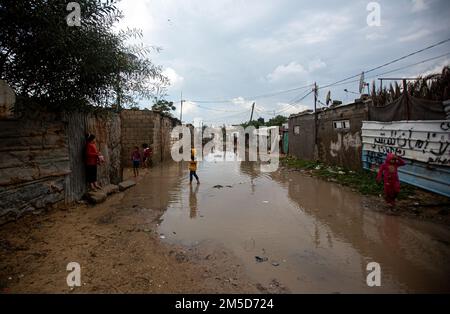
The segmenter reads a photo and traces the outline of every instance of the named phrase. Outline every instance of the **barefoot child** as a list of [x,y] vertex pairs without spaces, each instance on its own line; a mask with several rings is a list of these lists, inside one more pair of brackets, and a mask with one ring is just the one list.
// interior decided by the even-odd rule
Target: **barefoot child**
[[134,177],[137,177],[139,174],[139,169],[141,160],[141,156],[138,145],[137,147],[136,145],[132,153],[131,160],[132,158],[133,167]]
[[197,181],[197,185],[198,184],[200,183],[197,173],[196,175],[197,167],[197,162],[193,156],[191,156],[191,161],[189,162],[190,178],[190,183],[192,183],[193,179],[193,177],[195,177]]
[[404,166],[405,162],[399,157],[391,153],[389,153],[384,163],[380,166],[376,180],[380,183],[383,177],[384,185],[384,196],[386,201],[391,207],[395,207],[395,201],[400,191],[400,183],[398,175],[398,167]]

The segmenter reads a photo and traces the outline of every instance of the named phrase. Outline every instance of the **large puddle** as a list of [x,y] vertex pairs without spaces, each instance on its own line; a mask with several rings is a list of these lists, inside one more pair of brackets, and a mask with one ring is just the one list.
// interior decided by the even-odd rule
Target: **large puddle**
[[[253,162],[202,162],[199,166],[200,185],[189,185],[187,166],[183,164],[167,164],[154,168],[144,179],[140,195],[151,208],[165,211],[158,231],[166,241],[187,246],[200,245],[205,242],[223,245],[241,259],[246,271],[255,281],[267,286],[275,279],[292,292],[341,293],[357,292],[368,293],[403,292],[450,292],[450,231],[442,226],[378,213],[367,208],[363,197],[337,185],[294,172],[261,173],[259,165]],[[372,261],[381,265],[381,287],[369,288],[366,283],[367,265]],[[257,262],[256,255],[268,261]]]

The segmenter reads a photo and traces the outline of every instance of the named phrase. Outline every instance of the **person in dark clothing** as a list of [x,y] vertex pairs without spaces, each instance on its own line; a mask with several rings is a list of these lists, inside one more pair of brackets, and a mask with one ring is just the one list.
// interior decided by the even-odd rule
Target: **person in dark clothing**
[[138,146],[135,146],[135,147],[132,153],[131,158],[133,165],[134,178],[139,176],[139,169],[141,161],[141,154]]

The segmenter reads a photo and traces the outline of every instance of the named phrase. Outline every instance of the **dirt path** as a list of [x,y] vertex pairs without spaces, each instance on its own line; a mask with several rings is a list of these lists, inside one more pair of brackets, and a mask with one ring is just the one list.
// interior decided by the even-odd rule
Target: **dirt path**
[[[162,165],[142,174],[135,187],[111,197],[103,204],[95,206],[83,204],[38,215],[30,215],[0,228],[0,288],[3,293],[225,293],[354,292],[418,292],[449,291],[448,280],[450,255],[449,230],[445,226],[384,214],[379,200],[362,196],[336,184],[284,169],[270,174],[260,172],[257,163],[211,163],[200,165],[199,174],[203,184],[189,186],[185,166],[178,164]],[[379,290],[368,289],[365,280],[367,262],[379,262],[386,276]],[[72,290],[66,285],[67,265],[70,261],[80,263],[82,286]]]
[[[249,281],[240,269],[239,261],[225,250],[217,246],[187,249],[160,243],[158,236],[155,232],[161,214],[159,210],[143,208],[137,205],[124,206],[122,201],[126,194],[134,192],[130,190],[122,194],[117,194],[99,206],[80,205],[64,210],[56,210],[42,215],[25,217],[17,222],[4,225],[0,231],[0,286],[3,293],[141,293],[219,293],[258,292],[257,286]],[[66,285],[66,265],[70,262],[78,262],[81,266],[82,286],[73,290]]]

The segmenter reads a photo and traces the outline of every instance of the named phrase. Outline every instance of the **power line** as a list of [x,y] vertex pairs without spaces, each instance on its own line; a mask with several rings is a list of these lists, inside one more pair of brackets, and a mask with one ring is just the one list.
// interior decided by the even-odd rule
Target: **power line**
[[[388,66],[400,61],[404,60],[410,57],[443,44],[450,41],[450,37],[439,42],[408,54],[363,72],[365,73],[369,73]],[[312,87],[314,84],[308,85],[286,90],[260,95],[249,97],[244,97],[245,100],[250,98],[254,99],[270,97]],[[446,54],[431,58],[412,64],[405,66],[369,77],[370,78],[374,78],[391,73],[417,65],[434,60],[450,55],[450,53],[446,53]],[[336,86],[340,86],[360,81],[358,80],[349,81],[350,79],[357,78],[362,74],[357,74],[346,78],[324,86],[319,87],[318,90]],[[199,103],[234,103],[236,98],[227,100],[192,100],[192,102]],[[312,93],[314,91],[311,91],[299,99],[290,101],[287,106],[295,107],[293,104],[299,103]],[[236,112],[234,111],[207,108],[196,104],[199,107],[208,110],[226,112]],[[277,112],[274,110],[274,115],[290,110],[286,108]],[[250,110],[245,110],[242,114],[247,112]],[[240,112],[236,114],[241,114]]]
[[220,112],[239,112],[241,111],[229,110],[224,110],[212,108],[208,108],[197,104],[195,102],[194,105],[205,110],[215,111]]
[[278,91],[266,94],[264,94],[253,96],[241,96],[233,98],[226,100],[222,99],[218,100],[191,100],[192,102],[208,104],[209,103],[233,103],[237,98],[241,97],[245,99],[250,99],[254,100],[263,98],[267,98],[275,96],[292,92],[308,88],[313,86],[313,84],[303,86],[286,90]]
[[[293,108],[297,108],[293,105],[299,103],[305,99],[315,91],[313,90],[312,90],[306,94],[299,99],[295,100],[292,102],[287,104],[288,106],[292,106]],[[281,113],[285,112],[291,108],[285,108],[285,109],[278,111],[274,112],[274,114],[275,116]]]
[[[408,54],[399,58],[393,60],[384,64],[368,70],[363,72],[365,73],[369,73],[377,70],[395,63],[399,61],[403,60],[412,56],[420,53],[438,46],[450,41],[450,38],[449,38],[424,48]],[[321,87],[318,89],[322,89],[330,87],[346,81],[360,76],[361,74],[360,73],[349,77],[335,82]]]
[[223,116],[217,119],[210,120],[209,122],[215,122],[223,119],[227,119],[233,117],[241,115],[243,115],[250,112],[251,109],[247,109],[247,110],[237,113],[231,115]]
[[[385,75],[396,72],[402,70],[418,65],[431,61],[433,61],[450,55],[450,52],[449,52],[442,55],[423,60],[418,62],[414,63],[404,66],[391,70],[371,76],[367,77],[367,79],[371,79],[376,78],[380,76]],[[350,81],[337,84],[333,85],[333,87],[337,86],[341,86],[353,83],[359,82],[360,80],[358,79],[356,80]],[[321,88],[325,88],[325,85],[324,87]]]

